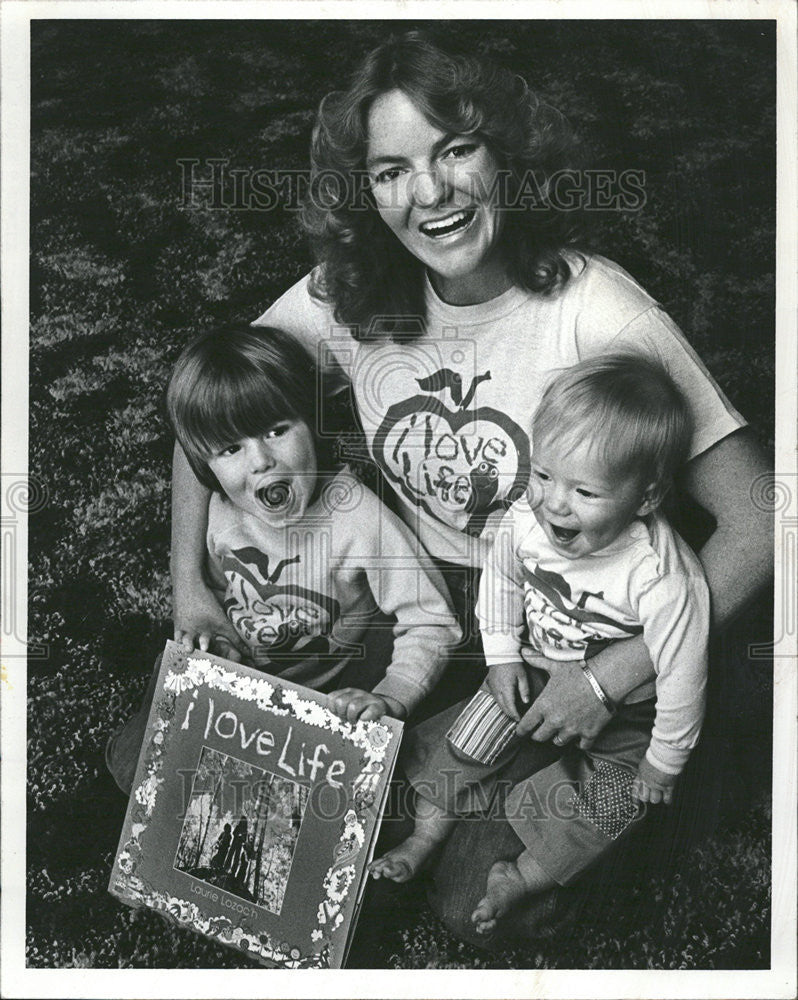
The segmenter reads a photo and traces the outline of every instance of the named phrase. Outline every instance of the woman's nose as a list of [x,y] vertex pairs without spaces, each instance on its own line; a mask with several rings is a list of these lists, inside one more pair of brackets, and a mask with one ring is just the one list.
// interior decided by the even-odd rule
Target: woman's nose
[[446,191],[446,183],[441,173],[436,167],[432,167],[418,171],[411,178],[411,195],[414,203],[422,207],[430,207],[436,205],[444,198]]

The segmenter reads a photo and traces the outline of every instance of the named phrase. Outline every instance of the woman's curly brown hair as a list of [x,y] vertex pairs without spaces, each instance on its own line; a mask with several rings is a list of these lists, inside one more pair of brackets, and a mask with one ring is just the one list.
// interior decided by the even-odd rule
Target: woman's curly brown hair
[[[418,336],[425,314],[423,265],[404,248],[378,214],[365,166],[368,115],[372,102],[380,95],[395,89],[404,92],[437,128],[459,135],[479,135],[497,158],[506,178],[509,201],[501,237],[512,279],[520,287],[543,294],[566,282],[571,274],[564,250],[576,243],[575,213],[555,209],[548,196],[551,177],[577,165],[578,145],[565,117],[538,98],[521,77],[472,55],[450,54],[418,32],[409,32],[374,49],[355,73],[347,90],[330,93],[321,101],[311,147],[311,187],[303,209],[303,220],[320,266],[314,273],[311,289],[315,296],[333,305],[337,322],[354,326],[354,336],[362,340],[378,334],[373,320],[380,317],[379,333],[390,331],[397,340]],[[528,197],[530,178],[534,178],[534,197]]]

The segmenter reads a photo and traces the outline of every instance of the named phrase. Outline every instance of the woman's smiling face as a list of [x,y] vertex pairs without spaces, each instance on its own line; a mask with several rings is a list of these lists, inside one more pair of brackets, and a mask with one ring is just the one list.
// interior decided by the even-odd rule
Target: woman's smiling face
[[511,284],[500,253],[501,213],[498,202],[500,179],[498,160],[479,137],[448,134],[431,123],[413,101],[402,91],[394,90],[376,97],[368,116],[367,166],[374,198],[380,216],[408,251],[428,268],[437,291],[448,303],[465,304],[486,301],[505,291]]

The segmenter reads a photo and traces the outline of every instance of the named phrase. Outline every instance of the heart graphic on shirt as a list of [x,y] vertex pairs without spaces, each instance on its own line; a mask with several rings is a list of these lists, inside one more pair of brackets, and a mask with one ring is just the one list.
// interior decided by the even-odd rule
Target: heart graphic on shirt
[[480,536],[491,513],[506,508],[523,494],[529,480],[530,454],[528,437],[514,421],[501,411],[485,406],[468,409],[477,383],[490,378],[489,372],[477,377],[463,399],[459,378],[444,378],[451,372],[445,369],[417,382],[422,389],[448,391],[458,408],[452,410],[440,399],[428,394],[414,396],[389,407],[373,439],[373,455],[385,475],[395,484],[408,501],[439,521],[474,536]]
[[229,552],[223,558],[221,567],[228,583],[223,608],[236,629],[251,648],[255,649],[258,660],[266,658],[281,668],[296,663],[313,655],[324,655],[330,652],[329,634],[340,613],[338,602],[333,598],[297,585],[282,585],[277,582],[285,567],[299,562],[299,556],[279,562],[270,573],[269,557],[258,549],[246,547]]

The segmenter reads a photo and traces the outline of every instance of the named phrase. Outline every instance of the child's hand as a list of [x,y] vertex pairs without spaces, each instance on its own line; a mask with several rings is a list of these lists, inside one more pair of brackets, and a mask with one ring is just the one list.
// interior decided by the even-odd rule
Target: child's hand
[[639,802],[655,804],[661,803],[670,804],[672,800],[673,790],[677,775],[669,774],[660,770],[653,765],[644,757],[639,766],[637,775],[631,786],[631,796]]
[[346,688],[329,694],[332,709],[344,721],[354,722],[358,720],[369,721],[375,721],[384,715],[388,715],[398,719],[404,719],[407,713],[405,707],[394,699],[381,696],[358,688]]
[[239,647],[240,640],[231,623],[222,610],[214,594],[208,588],[197,585],[192,591],[185,603],[176,601],[174,619],[174,640],[182,644],[187,653],[198,647],[201,651],[210,651],[239,663],[242,657]]
[[526,671],[521,660],[494,665],[489,668],[488,683],[490,690],[503,712],[516,721],[520,721],[520,715],[516,706],[516,694],[520,697],[522,704],[528,705],[530,698],[530,689]]

